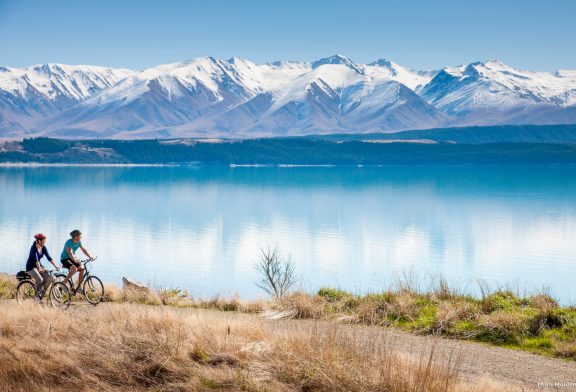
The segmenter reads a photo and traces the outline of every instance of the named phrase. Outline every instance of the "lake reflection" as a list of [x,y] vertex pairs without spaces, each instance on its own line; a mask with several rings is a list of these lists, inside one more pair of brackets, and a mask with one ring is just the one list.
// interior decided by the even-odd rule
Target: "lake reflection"
[[481,278],[493,285],[507,283],[522,290],[550,286],[553,293],[565,303],[576,302],[576,291],[573,282],[576,277],[576,168],[322,168],[98,167],[40,167],[36,168],[0,168],[0,271],[15,272],[23,266],[34,233],[41,231],[48,235],[48,249],[57,258],[69,231],[77,227],[85,233],[83,244],[100,257],[94,271],[106,281],[120,283],[122,275],[155,285],[178,287],[200,296],[239,294],[247,299],[262,295],[254,284],[255,275],[253,267],[261,248],[277,246],[283,254],[293,256],[305,290],[315,290],[321,286],[336,286],[357,292],[380,289],[389,283],[394,274],[409,271],[419,273],[424,284],[428,273],[441,273],[460,287],[474,291],[476,279]]

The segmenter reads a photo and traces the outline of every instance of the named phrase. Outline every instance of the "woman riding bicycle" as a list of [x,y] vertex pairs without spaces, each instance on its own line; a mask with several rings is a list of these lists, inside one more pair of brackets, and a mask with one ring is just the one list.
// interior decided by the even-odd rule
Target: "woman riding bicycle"
[[38,301],[41,302],[42,300],[43,293],[50,284],[52,280],[52,276],[47,272],[40,261],[45,256],[56,269],[59,269],[51,258],[45,245],[47,237],[43,233],[39,233],[34,236],[35,240],[30,249],[29,256],[26,265],[26,270],[29,275],[31,275],[35,282],[35,290]]
[[68,282],[77,271],[80,271],[78,282],[78,285],[75,291],[82,293],[80,286],[84,276],[84,267],[80,261],[75,256],[75,252],[80,248],[84,254],[91,259],[94,259],[82,245],[81,241],[82,233],[78,230],[73,230],[70,234],[71,238],[66,241],[61,256],[61,262],[64,268],[69,269],[69,273],[63,283],[67,284]]

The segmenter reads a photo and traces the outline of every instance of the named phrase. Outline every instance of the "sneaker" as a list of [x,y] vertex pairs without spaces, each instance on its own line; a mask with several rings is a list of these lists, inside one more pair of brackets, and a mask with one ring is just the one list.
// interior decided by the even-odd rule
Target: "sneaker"
[[36,296],[36,300],[37,300],[39,304],[42,304],[43,303],[42,298],[41,296]]
[[79,294],[84,295],[84,290],[82,288],[78,288],[75,290],[75,294]]

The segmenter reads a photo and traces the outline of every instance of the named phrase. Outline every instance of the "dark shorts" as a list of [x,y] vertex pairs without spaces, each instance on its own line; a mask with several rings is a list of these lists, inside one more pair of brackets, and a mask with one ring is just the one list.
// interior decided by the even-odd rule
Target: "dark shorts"
[[61,260],[61,263],[64,268],[69,269],[73,266],[76,266],[78,269],[81,265],[81,263],[78,263],[69,258]]

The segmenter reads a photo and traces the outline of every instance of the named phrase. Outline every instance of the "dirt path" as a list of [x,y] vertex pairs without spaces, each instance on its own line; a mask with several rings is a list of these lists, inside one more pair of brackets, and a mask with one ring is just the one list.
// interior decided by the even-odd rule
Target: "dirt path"
[[[474,342],[454,340],[430,336],[419,336],[396,329],[355,325],[339,324],[339,328],[349,328],[363,335],[372,335],[375,342],[384,342],[399,352],[409,357],[418,358],[433,349],[436,356],[442,358],[446,361],[456,361],[462,379],[473,384],[477,384],[482,380],[491,380],[510,387],[505,390],[520,391],[554,391],[561,390],[565,391],[576,390],[576,362],[546,357],[521,351],[491,346]],[[334,327],[334,323],[325,321],[293,320],[266,320],[281,328],[284,324],[299,324],[303,328],[322,328],[328,330]],[[564,385],[554,387],[554,383],[564,383]]]
[[[459,359],[458,364],[463,378],[471,382],[476,382],[480,379],[487,378],[513,386],[517,386],[521,390],[576,390],[576,362],[550,358],[521,351],[491,346],[474,342],[452,340],[444,338],[414,335],[409,333],[392,329],[372,332],[387,334],[390,338],[391,343],[396,349],[409,354],[422,349],[422,347],[441,347],[435,352],[448,360],[456,355]],[[546,387],[542,384],[554,384],[555,382],[572,383],[572,388],[564,387],[560,388]]]

